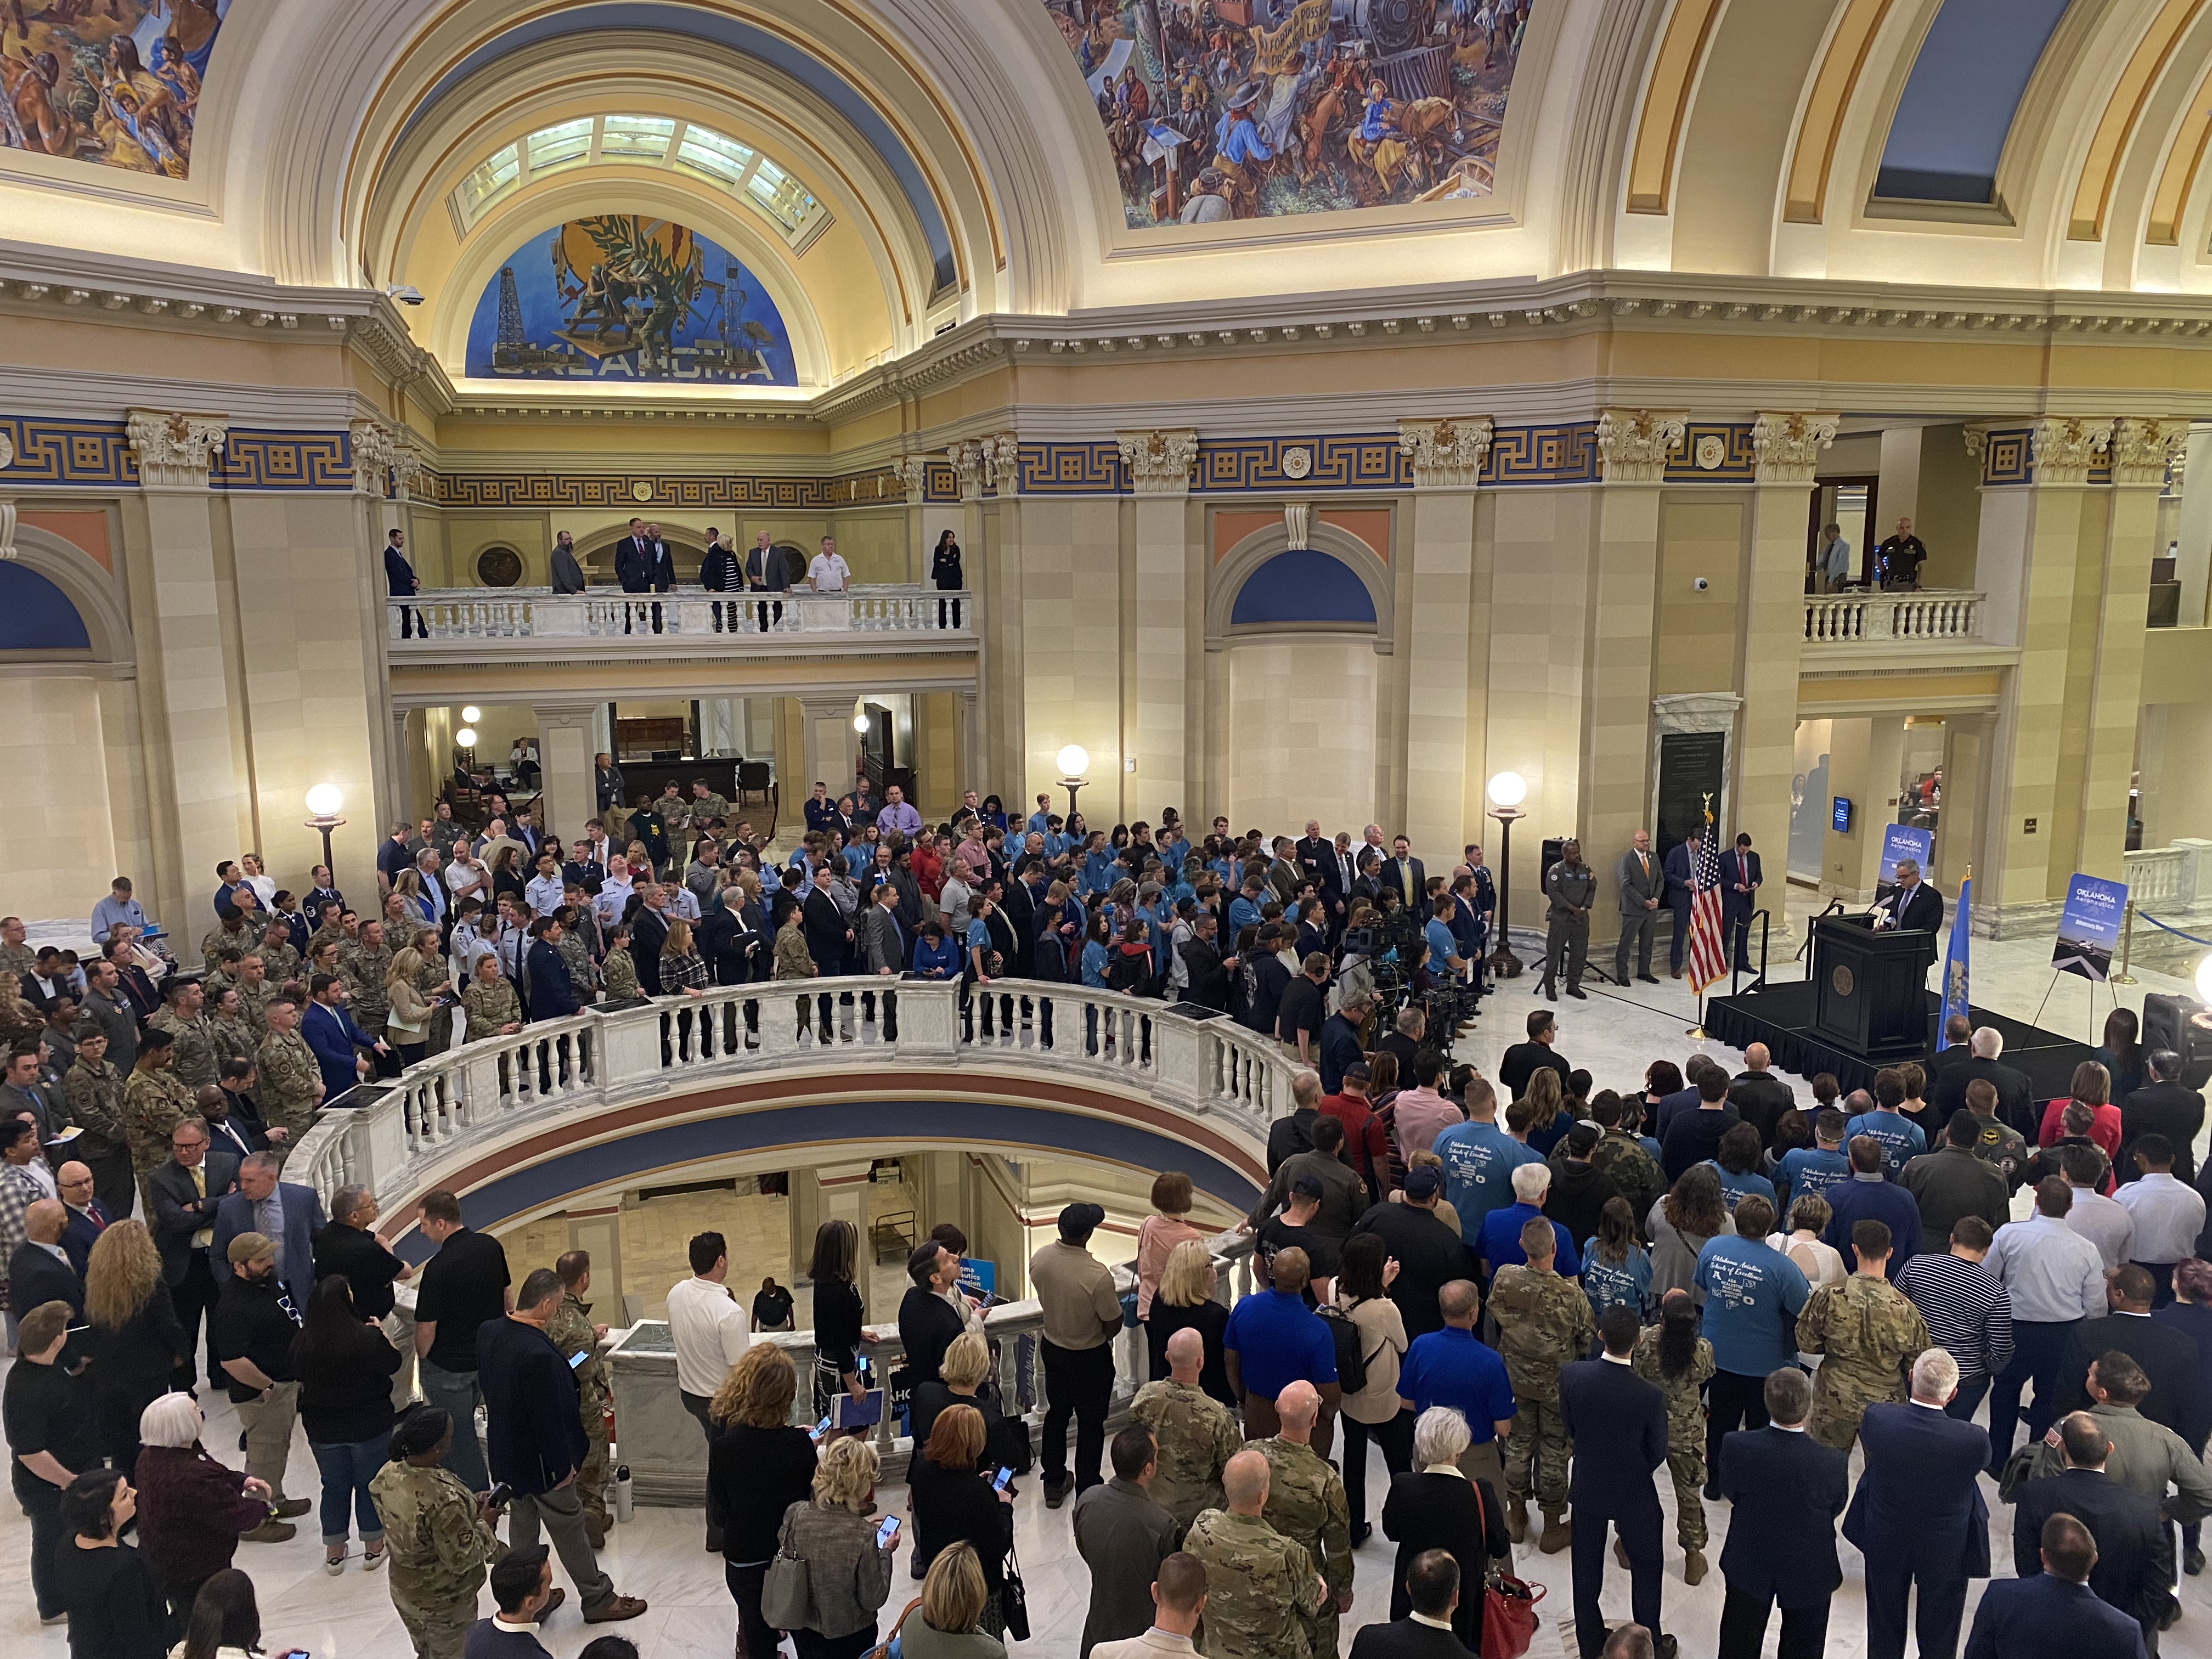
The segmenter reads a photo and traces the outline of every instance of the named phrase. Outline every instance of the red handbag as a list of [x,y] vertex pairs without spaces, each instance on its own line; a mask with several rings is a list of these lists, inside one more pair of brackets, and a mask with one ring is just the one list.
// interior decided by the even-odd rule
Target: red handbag
[[[1486,1577],[1482,1589],[1480,1637],[1482,1659],[1522,1659],[1530,1648],[1538,1620],[1535,1606],[1547,1595],[1547,1586],[1530,1583],[1507,1571],[1492,1585]],[[1468,1478],[1476,1495],[1484,1549],[1486,1553],[1487,1522],[1479,1480]]]

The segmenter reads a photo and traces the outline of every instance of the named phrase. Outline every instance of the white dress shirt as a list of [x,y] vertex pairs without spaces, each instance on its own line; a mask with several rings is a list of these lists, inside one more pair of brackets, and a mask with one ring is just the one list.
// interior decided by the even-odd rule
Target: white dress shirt
[[2074,1187],[2072,1206],[2065,1218],[2068,1226],[2096,1246],[2106,1271],[2134,1259],[2133,1240],[2134,1223],[2125,1206],[2089,1188]]
[[684,1393],[710,1398],[718,1391],[729,1370],[743,1354],[750,1341],[747,1314],[726,1285],[694,1276],[672,1286],[667,1298],[667,1311],[676,1356],[678,1388]]
[[2015,1322],[2052,1323],[2101,1316],[2107,1311],[2103,1260],[2095,1245],[2069,1226],[2067,1219],[2037,1213],[1999,1228],[1984,1264],[2006,1290]]
[[2132,1221],[2133,1235],[2130,1260],[2141,1263],[2170,1264],[2193,1255],[2197,1239],[2203,1229],[2207,1206],[2202,1195],[2167,1171],[2154,1171],[2118,1188],[2116,1201],[2126,1209]]

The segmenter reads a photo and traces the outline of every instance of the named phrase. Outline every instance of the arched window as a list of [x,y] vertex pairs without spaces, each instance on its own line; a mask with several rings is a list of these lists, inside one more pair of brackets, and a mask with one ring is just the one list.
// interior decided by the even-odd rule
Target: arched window
[[0,562],[0,650],[90,650],[91,643],[87,626],[76,608],[62,589],[44,575],[18,562]]
[[1251,571],[1236,594],[1230,618],[1231,627],[1334,627],[1373,629],[1378,623],[1374,601],[1367,585],[1352,568],[1332,554],[1314,549],[1292,549],[1271,556]]

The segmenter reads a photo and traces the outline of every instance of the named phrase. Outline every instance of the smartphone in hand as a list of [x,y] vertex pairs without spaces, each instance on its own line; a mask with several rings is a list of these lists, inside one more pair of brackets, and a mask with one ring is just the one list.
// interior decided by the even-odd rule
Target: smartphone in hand
[[830,1415],[824,1414],[811,1431],[811,1438],[818,1442],[827,1434],[833,1420]]
[[901,1523],[897,1516],[888,1516],[880,1525],[876,1534],[877,1547],[886,1550],[893,1546],[900,1530]]
[[511,1486],[504,1481],[495,1485],[487,1494],[486,1503],[492,1509],[503,1509],[510,1504],[514,1493]]
[[998,1472],[993,1483],[994,1490],[1005,1491],[1014,1472],[1011,1467],[1001,1467]]

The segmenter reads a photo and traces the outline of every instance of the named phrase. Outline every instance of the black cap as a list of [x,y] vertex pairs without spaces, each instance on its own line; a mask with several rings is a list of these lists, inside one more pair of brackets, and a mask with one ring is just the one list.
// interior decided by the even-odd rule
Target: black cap
[[1058,1230],[1064,1241],[1073,1242],[1085,1237],[1105,1220],[1105,1212],[1102,1206],[1091,1202],[1078,1201],[1066,1206],[1058,1216]]
[[1324,1188],[1317,1178],[1310,1175],[1303,1175],[1293,1178],[1290,1189],[1292,1194],[1319,1199],[1324,1195]]

